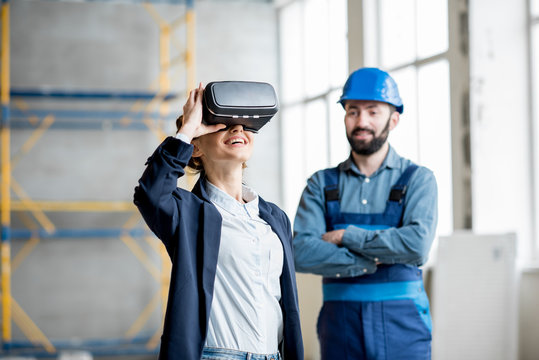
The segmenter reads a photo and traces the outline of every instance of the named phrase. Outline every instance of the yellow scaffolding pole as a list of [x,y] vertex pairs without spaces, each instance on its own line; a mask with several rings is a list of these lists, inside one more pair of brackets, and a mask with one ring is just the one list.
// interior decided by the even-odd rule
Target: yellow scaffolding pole
[[[185,61],[187,70],[186,79],[186,90],[192,89],[196,87],[194,68],[195,30],[193,1],[188,1],[185,19],[181,18],[169,23],[158,13],[152,4],[143,4],[144,8],[158,25],[160,30],[159,47],[159,56],[160,70],[158,80],[158,95],[147,105],[146,109],[153,108],[160,102],[160,114],[165,117],[170,111],[168,104],[163,102],[159,95],[168,93],[171,87],[170,73],[172,66],[178,64],[181,60]],[[164,246],[153,239],[147,239],[151,247],[160,254],[161,262],[161,268],[157,271],[137,243],[129,235],[125,235],[120,238],[156,280],[160,281],[160,289],[145,308],[126,334],[127,338],[134,337],[142,328],[160,302],[161,304],[163,319],[166,309],[166,304],[170,280],[171,263]],[[173,33],[174,28],[186,23],[186,44],[187,50],[184,55],[171,59],[171,44],[174,40]],[[160,124],[153,122],[149,119],[145,119],[144,123],[161,141],[165,136]],[[162,330],[158,329],[145,346],[149,349],[153,349],[158,346]],[[128,229],[133,225],[133,221],[129,221],[124,228]]]
[[[136,208],[132,202],[114,201],[82,201],[78,202],[58,201],[32,201],[32,208],[48,212],[122,212],[135,211]],[[13,201],[11,206],[13,211],[24,211],[28,210],[28,204],[23,201]]]
[[9,3],[7,0],[3,0],[1,10],[1,40],[2,44],[1,53],[1,85],[0,94],[2,113],[2,122],[0,130],[1,144],[1,233],[1,279],[2,301],[2,339],[4,344],[11,342],[12,336],[11,322],[12,318],[11,309],[12,304],[11,300],[11,255],[10,238],[9,234],[11,221],[10,215],[11,211],[10,206],[10,186],[11,174],[10,151],[9,107],[10,97],[10,44]]
[[[1,237],[1,278],[2,340],[4,344],[9,344],[12,340],[11,324],[13,319],[33,343],[44,345],[46,351],[55,352],[54,347],[11,296],[11,276],[12,266],[21,262],[39,242],[39,238],[34,237],[18,255],[14,265],[11,261],[10,232],[11,220],[11,211],[31,211],[41,224],[48,230],[55,229],[42,212],[47,211],[135,211],[134,205],[129,202],[75,202],[33,201],[25,194],[11,176],[13,164],[28,152],[55,120],[52,116],[46,117],[39,128],[25,144],[15,159],[11,159],[10,146],[9,108],[10,104],[10,40],[9,17],[9,0],[2,0],[1,13],[1,67],[0,96],[2,119],[0,131],[1,171],[0,207]],[[160,112],[163,117],[169,113],[169,106],[162,98],[170,90],[171,81],[168,75],[173,64],[177,65],[182,56],[171,59],[170,46],[173,39],[172,30],[182,24],[186,24],[186,51],[183,56],[186,64],[186,90],[196,88],[195,69],[195,25],[194,0],[188,0],[185,19],[178,19],[168,25],[150,4],[144,6],[160,26],[160,54],[159,92],[146,108],[151,108],[160,102]],[[133,239],[126,235],[120,238],[139,259],[156,280],[161,283],[160,295],[163,314],[165,310],[171,267],[170,261],[162,244],[153,248],[159,251],[161,259],[161,270],[154,266]],[[158,302],[155,296],[129,332],[131,336],[139,331]],[[152,123],[147,119],[148,128],[162,139],[165,135],[159,123]],[[160,332],[158,330],[147,344],[148,349],[157,347]],[[11,188],[19,194],[21,201],[11,201]],[[138,111],[143,107],[139,101],[132,111]],[[132,217],[126,227],[130,227],[137,222]],[[126,123],[131,120],[126,118]]]
[[11,187],[19,198],[21,199],[21,204],[29,211],[33,214],[35,218],[45,230],[49,233],[55,232],[55,226],[44,213],[30,198],[18,183],[11,177]]
[[53,123],[54,123],[55,119],[53,115],[47,115],[43,120],[40,125],[32,134],[28,140],[24,143],[19,152],[13,156],[12,162],[12,166],[15,167],[19,160],[31,150],[37,142],[45,133]]
[[[195,29],[195,13],[193,3],[195,2],[192,0],[187,2],[186,21],[186,50],[185,54],[186,70],[186,97],[188,94],[189,90],[197,87],[196,80],[195,55],[196,44]],[[188,188],[192,189],[195,183],[196,179],[195,175],[189,172],[186,172],[186,180]]]
[[197,86],[196,82],[195,53],[196,46],[195,27],[195,13],[193,5],[193,1],[188,1],[188,7],[186,13],[186,24],[187,34],[186,45],[187,49],[186,54],[186,58],[187,86],[187,90],[196,88]]
[[54,353],[56,350],[54,346],[41,330],[36,325],[31,319],[24,311],[20,305],[13,299],[12,300],[13,308],[15,316],[14,319],[18,326],[25,335],[33,344],[38,345],[42,345],[48,353]]
[[[11,262],[12,272],[13,274],[19,266],[23,261],[33,250],[40,242],[40,238],[36,235],[32,233],[30,240],[26,242],[16,255],[13,258]],[[37,226],[33,219],[25,213],[19,213],[18,215],[23,224],[25,224],[26,228],[27,228],[36,232]]]

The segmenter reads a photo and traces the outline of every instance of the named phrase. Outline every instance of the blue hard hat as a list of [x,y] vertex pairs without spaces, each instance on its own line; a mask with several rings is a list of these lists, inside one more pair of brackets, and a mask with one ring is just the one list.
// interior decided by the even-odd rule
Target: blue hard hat
[[338,102],[344,107],[345,100],[368,100],[384,102],[393,105],[399,113],[403,114],[403,104],[399,94],[398,88],[396,82],[388,73],[377,68],[360,68],[352,73],[348,78],[343,88],[343,92]]

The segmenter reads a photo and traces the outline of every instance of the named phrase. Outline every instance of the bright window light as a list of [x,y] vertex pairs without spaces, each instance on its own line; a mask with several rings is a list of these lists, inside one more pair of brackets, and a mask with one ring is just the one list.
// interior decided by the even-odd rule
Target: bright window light
[[401,116],[399,124],[390,135],[390,143],[400,155],[427,167],[433,171],[437,179],[439,194],[439,210],[438,235],[448,235],[453,231],[452,165],[449,66],[448,60],[443,57],[448,50],[448,15],[447,0],[380,0],[370,14],[378,17],[380,39],[379,43],[373,42],[367,50],[371,54],[378,54],[379,66],[390,72],[397,82],[404,105],[404,112]]
[[445,52],[448,48],[448,21],[447,0],[417,0],[417,57],[424,58]]
[[282,104],[291,103],[300,100],[303,95],[303,59],[302,46],[303,42],[302,37],[302,20],[303,16],[301,3],[295,2],[281,10],[280,17],[280,28],[281,60],[281,84],[282,94],[280,99]]
[[328,95],[329,113],[330,111],[329,126],[330,156],[329,162],[330,166],[336,166],[347,158],[350,152],[350,147],[348,142],[346,139],[346,133],[344,121],[345,112],[341,105],[337,102],[341,95],[342,91],[339,89],[332,92]]
[[293,220],[299,199],[307,180],[314,172],[343,161],[348,155],[349,149],[345,136],[342,108],[336,103],[348,74],[347,9],[348,0],[291,0],[278,3],[279,17],[281,84],[281,113],[283,154],[282,159],[285,210]]
[[399,155],[403,156],[415,162],[419,162],[419,141],[418,137],[419,133],[418,127],[417,104],[417,76],[416,67],[409,66],[397,71],[391,72],[392,76],[398,84],[400,94],[403,101],[404,110],[400,117],[399,123],[395,129],[391,132],[389,140],[391,145],[395,148]]
[[282,130],[283,158],[283,173],[285,177],[284,185],[284,209],[290,217],[294,217],[301,193],[306,183],[304,164],[305,164],[304,137],[302,135],[304,126],[303,115],[303,105],[285,107],[280,113],[281,120],[283,131]]
[[[533,137],[534,141],[534,150],[535,168],[533,169],[535,176],[535,197],[536,211],[535,216],[536,232],[535,236],[536,240],[535,249],[538,253],[534,254],[539,259],[539,206],[536,204],[539,204],[539,167],[538,163],[539,157],[539,67],[538,63],[539,59],[539,24],[536,24],[532,29],[532,49],[533,59],[532,64],[534,64],[532,71],[533,71],[533,117],[533,126],[534,132]],[[536,11],[539,12],[539,0],[534,1]]]
[[346,0],[331,0],[331,3],[329,7],[329,41],[328,45],[330,86],[335,87],[342,87],[348,75],[347,66],[348,51],[347,42],[347,4]]
[[318,96],[327,90],[329,85],[329,32],[328,5],[326,0],[307,0],[305,3],[305,27],[304,31],[305,37],[305,71],[306,69],[305,88],[308,97]]
[[[534,107],[534,122],[536,133],[534,138],[539,142],[539,63],[539,24],[538,24],[532,28],[532,49],[533,57],[534,61],[532,63],[534,64],[533,71],[533,85],[534,99],[533,103]],[[537,150],[539,150],[539,143],[537,144]],[[536,1],[539,3],[539,0]],[[539,152],[537,155],[539,156]],[[539,167],[537,170],[539,171]]]
[[328,166],[328,150],[327,107],[324,99],[320,99],[307,103],[305,111],[305,126],[304,130],[305,140],[305,148],[306,152],[305,156],[306,162],[306,169],[305,178],[306,178],[316,171]]
[[379,23],[380,39],[380,51],[382,67],[390,68],[398,66],[414,60],[416,54],[415,45],[415,0],[381,0],[379,9],[380,19]]
[[380,17],[379,28],[381,39],[380,53],[382,66],[388,68],[401,66],[421,58],[426,58],[448,51],[448,19],[447,0],[381,0],[379,4],[378,12]]
[[441,60],[418,68],[418,91],[419,145],[420,163],[433,171],[436,177],[438,187],[439,217],[437,231],[438,235],[450,235],[452,231],[453,214],[452,207],[452,173],[450,97],[449,78],[449,64],[447,60]]
[[531,0],[531,12],[532,16],[539,16],[539,0]]

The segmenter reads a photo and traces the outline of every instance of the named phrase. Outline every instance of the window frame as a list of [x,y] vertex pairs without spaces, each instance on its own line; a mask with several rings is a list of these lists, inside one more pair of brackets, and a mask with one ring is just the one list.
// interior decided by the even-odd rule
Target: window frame
[[[327,87],[321,92],[309,95],[305,88],[307,74],[304,72],[301,78],[303,88],[300,96],[290,101],[283,96],[286,90],[281,87],[280,106],[280,111],[283,115],[290,109],[300,108],[302,118],[298,120],[304,130],[307,126],[307,110],[311,104],[322,101],[325,107],[324,115],[324,126],[327,130],[324,135],[326,147],[324,157],[324,165],[317,169],[309,168],[307,157],[298,162],[298,154],[289,154],[286,150],[287,146],[283,140],[282,161],[283,169],[291,169],[289,162],[296,162],[295,167],[304,179],[302,190],[306,183],[306,179],[315,171],[324,167],[335,166],[340,162],[345,160],[346,155],[344,156],[338,154],[342,149],[335,150],[333,146],[335,135],[334,116],[332,109],[337,104],[334,100],[335,92],[341,92],[346,76],[341,84],[334,84],[331,71],[328,75]],[[276,4],[279,34],[279,46],[282,52],[281,31],[283,27],[281,21],[283,17],[281,13],[286,7],[296,5],[301,7],[301,24],[298,25],[302,32],[300,36],[303,42],[306,38],[305,29],[305,13],[306,3],[311,0],[277,0]],[[285,195],[283,201],[285,211],[293,221],[301,193],[296,196],[297,189],[289,188],[296,186],[285,178],[289,175],[288,171],[282,171],[283,190]],[[305,139],[301,142],[303,147],[301,157],[308,153],[308,143]],[[306,50],[304,44],[301,53],[301,61],[304,66],[306,62]],[[287,129],[281,115],[281,134],[285,137]],[[283,74],[282,53],[279,60],[281,68],[281,86],[283,84],[282,78]],[[342,70],[347,75],[348,64],[345,63]],[[326,15],[331,27],[331,15],[329,11]],[[324,0],[329,8],[332,0]],[[343,4],[346,10],[347,0],[343,0]],[[327,52],[331,51],[329,45]],[[331,40],[327,43],[331,45]],[[344,54],[346,60],[348,56]],[[331,59],[327,59],[330,64]],[[335,163],[336,159],[340,160]]]
[[[539,105],[534,100],[539,98],[539,66],[535,64],[539,59],[539,2],[535,3],[535,9],[533,0],[529,0],[528,5],[528,54],[529,64],[528,68],[530,76],[529,89],[530,103],[530,134],[531,154],[530,158],[531,164],[531,186],[533,202],[532,203],[532,231],[531,252],[532,256],[531,260],[535,262],[539,261],[539,166],[537,165],[539,161]],[[538,12],[534,15],[534,9]]]
[[[468,8],[465,2],[447,1],[448,21],[448,49],[444,52],[406,62],[384,70],[394,72],[411,66],[415,68],[417,73],[421,67],[443,59],[449,63],[450,105],[451,116],[452,190],[452,216],[452,230],[469,230],[473,228],[470,140],[470,120],[469,97],[470,72],[468,44]],[[350,49],[348,53],[355,57],[350,59],[350,64],[354,66],[349,71],[361,66],[380,66],[381,62],[380,37],[380,3],[375,0],[361,0],[357,2],[349,0],[349,13],[362,11],[365,21],[361,33],[361,41],[355,43],[362,49]],[[368,51],[374,47],[375,51]]]

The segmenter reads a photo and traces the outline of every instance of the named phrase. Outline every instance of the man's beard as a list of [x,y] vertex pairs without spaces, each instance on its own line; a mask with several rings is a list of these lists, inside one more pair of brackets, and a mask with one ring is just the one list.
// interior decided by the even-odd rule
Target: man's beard
[[[360,155],[370,155],[378,151],[384,144],[387,140],[389,134],[389,130],[390,118],[389,118],[386,125],[379,136],[376,137],[374,131],[367,129],[357,127],[352,131],[351,136],[347,134],[347,138],[350,144],[352,151]],[[353,138],[354,133],[359,131],[366,131],[370,132],[373,136],[372,140],[368,141],[361,140],[357,140]]]

